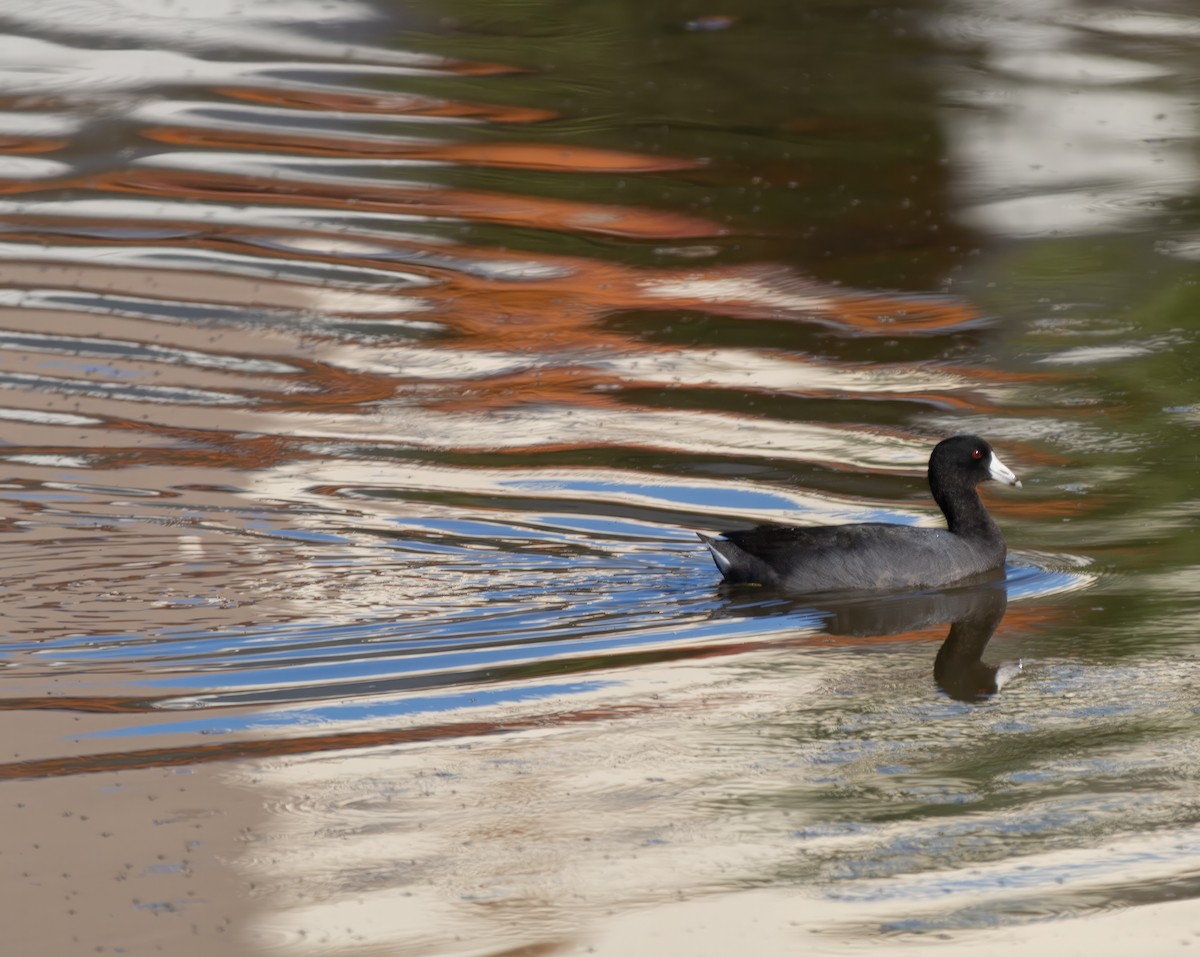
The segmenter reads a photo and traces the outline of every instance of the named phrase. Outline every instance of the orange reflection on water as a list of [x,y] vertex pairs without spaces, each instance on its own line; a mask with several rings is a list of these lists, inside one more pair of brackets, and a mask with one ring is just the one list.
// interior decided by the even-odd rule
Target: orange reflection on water
[[[62,139],[35,137],[0,136],[0,154],[17,155],[32,155],[55,152],[66,146],[68,141]],[[44,187],[45,181],[39,181],[39,185]]]
[[277,90],[259,88],[224,87],[214,89],[214,93],[233,99],[282,107],[353,113],[427,117],[509,124],[528,124],[546,122],[558,118],[555,112],[534,107],[502,104],[475,103],[447,100],[413,94],[387,93],[369,94],[358,92],[297,88]]
[[448,143],[413,149],[408,155],[458,164],[543,171],[599,172],[610,173],[646,173],[698,169],[706,164],[701,160],[649,155],[627,151],[536,143],[507,143],[485,144]]
[[515,195],[511,193],[424,186],[378,180],[367,182],[307,182],[278,178],[266,180],[212,171],[145,170],[133,177],[127,172],[100,178],[101,189],[116,193],[181,197],[212,200],[297,205],[326,210],[344,210],[349,206],[370,213],[394,213],[405,217],[446,218],[574,233],[593,233],[638,239],[683,240],[724,235],[728,230],[697,216],[625,205],[608,205],[549,197]]
[[[800,276],[788,267],[765,265],[647,269],[561,256],[539,256],[540,265],[556,267],[546,279],[532,277],[498,283],[490,279],[464,275],[456,278],[453,290],[429,290],[429,298],[444,300],[438,316],[459,331],[488,344],[489,337],[507,337],[515,325],[537,336],[538,346],[551,346],[565,336],[571,346],[582,328],[591,326],[601,317],[624,310],[696,310],[749,319],[822,322],[848,329],[901,335],[959,328],[978,322],[980,315],[962,302],[851,294]],[[520,254],[475,251],[478,256],[493,261],[522,261]],[[469,310],[461,307],[469,299]]]
[[705,165],[703,161],[589,147],[553,145],[535,142],[478,144],[412,138],[355,136],[348,133],[321,135],[158,126],[145,128],[143,135],[148,139],[178,147],[216,147],[251,151],[362,158],[388,157],[441,162],[458,165],[531,170],[618,173],[629,174],[697,169]]

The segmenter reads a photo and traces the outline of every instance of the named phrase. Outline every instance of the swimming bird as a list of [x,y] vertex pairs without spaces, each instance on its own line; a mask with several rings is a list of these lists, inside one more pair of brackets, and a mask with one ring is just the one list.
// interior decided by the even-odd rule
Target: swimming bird
[[1007,552],[1003,537],[978,495],[977,486],[990,479],[1021,487],[1021,483],[982,437],[960,434],[940,442],[931,453],[927,475],[930,489],[946,520],[946,529],[878,523],[867,523],[820,527],[768,525],[711,536],[700,534],[726,582],[769,585],[794,593],[849,591],[884,591],[936,587],[983,576],[1003,567]]

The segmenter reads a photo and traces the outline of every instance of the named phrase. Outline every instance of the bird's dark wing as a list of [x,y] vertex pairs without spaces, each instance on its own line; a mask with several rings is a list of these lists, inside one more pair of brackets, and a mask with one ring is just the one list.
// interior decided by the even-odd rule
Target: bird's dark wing
[[852,525],[817,527],[770,525],[729,532],[708,544],[726,581],[776,585],[800,592],[838,591],[860,589],[885,590],[943,583],[982,569],[974,569],[968,547],[944,529],[926,528],[878,523],[863,523]]
[[761,525],[753,528],[723,533],[722,537],[737,546],[741,551],[754,556],[774,567],[795,562],[799,556],[810,555],[814,557],[829,551],[852,551],[876,547],[892,540],[902,544],[911,538],[915,528],[884,523],[861,523],[849,525],[814,527],[779,525]]

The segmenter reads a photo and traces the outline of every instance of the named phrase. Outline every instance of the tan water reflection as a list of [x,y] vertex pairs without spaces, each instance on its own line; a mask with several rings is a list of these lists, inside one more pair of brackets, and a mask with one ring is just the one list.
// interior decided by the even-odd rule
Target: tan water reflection
[[[524,952],[569,953],[593,947],[602,953],[721,953],[733,934],[753,933],[757,953],[838,952],[891,926],[898,952],[907,952],[902,927],[990,909],[1053,910],[1076,896],[1105,895],[1129,880],[1151,880],[1179,862],[1131,861],[1146,847],[1141,837],[1109,845],[1111,864],[1097,866],[1089,853],[1071,850],[992,861],[986,853],[968,877],[934,868],[921,877],[929,896],[913,901],[888,880],[877,881],[878,895],[798,883],[785,892],[767,889],[814,859],[856,856],[877,841],[936,841],[936,825],[913,835],[901,821],[865,830],[833,827],[796,797],[819,784],[827,771],[818,742],[787,736],[775,740],[763,728],[792,721],[846,680],[871,699],[892,692],[907,673],[875,671],[883,686],[862,685],[835,659],[809,659],[801,668],[779,667],[778,652],[734,665],[681,665],[641,673],[663,704],[633,721],[611,721],[600,735],[593,728],[550,725],[515,737],[462,739],[456,746],[352,753],[254,768],[253,781],[278,797],[267,802],[273,813],[242,860],[252,881],[276,887],[271,913],[262,913],[250,933],[269,950],[315,954],[382,951],[455,954]],[[1055,931],[1035,928],[1027,935],[957,932],[955,943],[988,947],[1057,939]],[[881,769],[866,751],[851,757],[852,776],[866,785]],[[1080,867],[1087,877],[1063,887],[1059,873]],[[1175,914],[1179,935],[1191,934],[1190,915]]]
[[246,833],[261,825],[265,817],[260,794],[252,788],[232,787],[217,774],[125,770],[87,779],[4,782],[6,834],[0,866],[8,918],[5,947],[13,954],[69,954],[153,951],[167,946],[179,957],[209,957],[217,945],[234,954],[249,953],[241,939],[260,906],[254,888],[229,864],[240,855]]

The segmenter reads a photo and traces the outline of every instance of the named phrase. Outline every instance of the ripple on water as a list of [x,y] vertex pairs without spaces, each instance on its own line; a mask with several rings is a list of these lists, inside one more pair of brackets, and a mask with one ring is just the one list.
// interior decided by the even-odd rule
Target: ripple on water
[[[373,532],[348,525],[342,535],[279,526],[272,512],[204,517],[189,533],[210,532],[221,545],[238,545],[237,520],[258,552],[264,546],[277,554],[259,573],[258,589],[286,589],[294,620],[248,627],[169,629],[146,635],[83,634],[7,646],[26,668],[66,665],[97,676],[115,668],[142,677],[132,683],[147,707],[165,711],[223,709],[215,716],[181,722],[133,723],[98,735],[132,737],[172,734],[297,733],[309,729],[431,720],[449,713],[484,713],[502,706],[575,697],[596,702],[638,686],[635,669],[649,663],[742,653],[818,635],[827,628],[826,611],[802,600],[751,594],[731,604],[715,587],[716,574],[690,531],[662,524],[676,520],[661,508],[704,506],[713,501],[704,485],[660,485],[576,478],[501,483],[509,494],[554,493],[564,502],[592,495],[582,513],[456,508],[389,518]],[[1086,587],[1093,580],[1062,557],[1030,554],[1011,564],[1006,587],[1011,601],[1034,601]],[[223,586],[212,595],[158,593],[157,604],[197,617],[227,617]],[[69,489],[86,497],[136,497],[136,491],[73,483]],[[321,578],[310,590],[302,565],[284,561],[292,544],[313,552],[302,560]],[[200,544],[195,559],[179,571],[182,576],[216,573]],[[369,489],[339,490],[340,498],[386,501],[407,512],[404,499],[378,499]],[[608,518],[595,516],[597,506],[606,502],[625,511]],[[771,506],[776,498],[750,495],[741,506]],[[196,513],[196,506],[167,500],[172,511]],[[68,506],[50,491],[44,500],[58,510]],[[329,517],[318,510],[311,519],[325,527]],[[254,598],[242,591],[232,608]],[[301,517],[293,508],[286,517],[291,526]],[[349,598],[330,605],[333,594]]]

